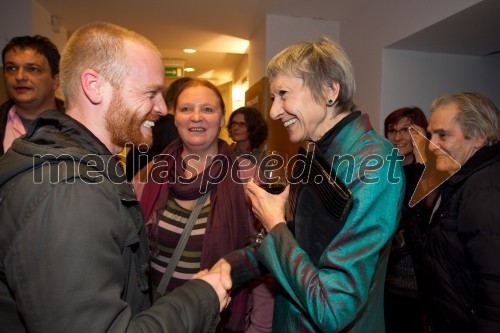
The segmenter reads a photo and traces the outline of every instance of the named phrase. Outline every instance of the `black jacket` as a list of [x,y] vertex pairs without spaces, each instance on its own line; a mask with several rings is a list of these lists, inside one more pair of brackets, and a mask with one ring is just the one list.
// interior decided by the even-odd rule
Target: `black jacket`
[[117,160],[97,138],[84,127],[63,113],[51,110],[40,115],[25,136],[16,140],[0,161],[0,331],[11,332],[199,332],[214,327],[218,319],[219,303],[215,291],[203,280],[194,280],[157,301],[151,307],[148,286],[148,251],[146,233],[138,203],[132,187],[125,179]]
[[500,144],[482,148],[473,155],[454,176],[441,186],[441,200],[438,208],[433,215],[424,247],[423,270],[425,299],[437,332],[500,332],[500,180]]
[[[0,105],[0,156],[4,155],[3,142],[5,134],[5,129],[7,122],[9,110],[11,109],[15,102],[11,99]],[[56,98],[56,107],[58,111],[64,112],[64,102]]]

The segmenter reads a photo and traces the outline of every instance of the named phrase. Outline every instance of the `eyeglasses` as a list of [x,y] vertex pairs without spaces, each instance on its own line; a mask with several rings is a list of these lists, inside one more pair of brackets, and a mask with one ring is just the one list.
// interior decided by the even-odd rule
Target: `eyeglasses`
[[390,137],[396,137],[398,133],[399,134],[402,136],[408,137],[410,136],[409,127],[404,127],[400,129],[398,129],[392,128],[387,131],[387,136]]
[[246,128],[246,122],[231,121],[230,123],[230,127],[238,126],[238,127],[242,128]]

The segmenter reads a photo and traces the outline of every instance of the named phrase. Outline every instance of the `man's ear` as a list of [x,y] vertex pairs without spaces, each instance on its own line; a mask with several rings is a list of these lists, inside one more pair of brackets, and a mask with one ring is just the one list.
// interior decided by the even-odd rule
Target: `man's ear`
[[55,92],[58,88],[59,90],[60,84],[60,78],[59,73],[53,76],[54,85],[53,83],[53,89]]
[[103,80],[100,74],[94,70],[90,69],[85,69],[82,73],[80,78],[83,91],[84,91],[85,95],[92,104],[98,104],[102,102],[103,88],[102,84]]
[[474,146],[474,148],[479,149],[483,147],[486,143],[487,141],[487,137],[483,135],[479,136],[477,136],[473,138],[472,138]]

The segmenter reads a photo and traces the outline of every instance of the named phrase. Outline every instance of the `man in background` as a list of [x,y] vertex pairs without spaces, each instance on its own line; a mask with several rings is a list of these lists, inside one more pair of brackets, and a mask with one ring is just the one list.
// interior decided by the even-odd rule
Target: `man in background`
[[2,58],[5,84],[9,95],[11,99],[0,105],[0,139],[2,143],[0,147],[0,157],[11,145],[14,140],[25,133],[34,118],[44,111],[50,109],[64,110],[63,102],[55,98],[55,93],[59,86],[59,65],[60,55],[56,46],[47,38],[39,35],[14,37],[2,50]]
[[214,329],[219,319],[219,312],[228,305],[231,285],[229,266],[216,271],[199,273],[182,287],[159,299],[152,305],[150,299],[148,249],[146,230],[139,205],[131,185],[127,182],[116,157],[127,142],[151,144],[151,128],[159,117],[167,112],[162,93],[165,87],[163,66],[159,52],[153,44],[141,35],[109,23],[91,23],[74,32],[65,47],[61,60],[61,86],[68,113],[49,110],[39,116],[26,135],[16,140],[0,161],[0,325],[4,332],[204,332]]
[[435,332],[500,332],[500,261],[497,256],[500,251],[500,211],[498,207],[500,200],[500,111],[486,96],[476,93],[462,92],[439,97],[432,102],[428,131],[431,135],[430,149],[436,156],[436,168],[440,171],[446,171],[451,174],[457,170],[457,161],[461,168],[440,186],[440,195],[431,219],[424,248],[422,274],[424,279],[422,289]]

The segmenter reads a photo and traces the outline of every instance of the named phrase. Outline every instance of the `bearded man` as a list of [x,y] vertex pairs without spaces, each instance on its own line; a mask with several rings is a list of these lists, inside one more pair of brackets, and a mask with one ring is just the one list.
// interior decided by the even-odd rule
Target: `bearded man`
[[168,295],[160,298],[151,306],[148,270],[148,244],[142,215],[132,186],[127,181],[116,156],[128,142],[151,144],[151,128],[159,117],[167,113],[162,94],[165,85],[163,65],[157,48],[143,36],[118,26],[106,23],[92,23],[77,30],[69,40],[63,52],[60,67],[61,87],[65,98],[67,115],[56,111],[47,111],[40,115],[25,136],[15,140],[11,148],[0,160],[0,300],[0,326],[4,332],[166,332],[204,332],[213,329],[219,320],[219,312],[227,306],[231,284],[229,268],[203,273]]

